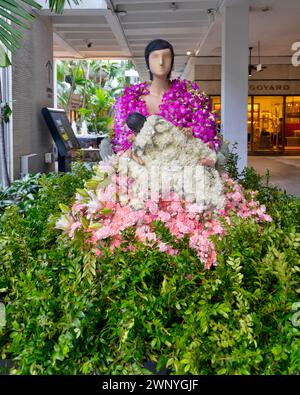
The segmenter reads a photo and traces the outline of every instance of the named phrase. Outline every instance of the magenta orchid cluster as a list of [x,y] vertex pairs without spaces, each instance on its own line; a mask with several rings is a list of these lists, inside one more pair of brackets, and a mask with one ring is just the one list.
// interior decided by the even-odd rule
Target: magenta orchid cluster
[[[222,210],[200,212],[197,204],[184,201],[173,192],[168,201],[157,199],[147,199],[143,209],[134,210],[128,205],[123,205],[115,199],[115,189],[114,184],[110,184],[99,192],[87,189],[79,191],[76,196],[76,200],[71,209],[63,215],[56,225],[58,229],[63,229],[72,239],[79,230],[87,243],[94,250],[97,256],[101,256],[104,248],[108,248],[113,255],[115,248],[121,247],[122,241],[122,231],[130,227],[135,228],[135,240],[139,241],[148,246],[156,244],[159,251],[175,256],[179,252],[175,245],[169,245],[159,238],[155,232],[154,221],[162,221],[177,241],[188,235],[189,247],[195,250],[200,260],[207,269],[217,264],[217,255],[215,246],[211,238],[212,234],[222,238],[226,233],[223,219],[231,226],[231,213],[245,219],[250,217],[259,223],[272,221],[271,217],[266,213],[266,207],[255,200],[256,192],[243,190],[242,186],[233,180],[225,172],[222,176],[226,200],[226,204]],[[128,250],[135,251],[134,243],[128,243],[124,251]],[[117,186],[119,179],[118,175],[113,175],[113,180]]]
[[[190,127],[195,138],[199,138],[213,149],[218,150],[221,144],[221,140],[216,130],[216,114],[212,112],[208,96],[201,91],[197,84],[186,80],[176,79],[172,80],[171,88],[163,95],[160,110],[156,115],[162,116],[176,126],[181,127]],[[128,141],[128,136],[132,133],[125,123],[128,115],[133,112],[138,112],[147,117],[150,115],[147,110],[146,103],[141,97],[150,93],[147,80],[142,83],[133,85],[125,88],[124,94],[116,99],[115,108],[114,130],[115,136],[113,140],[113,149],[115,153],[129,149],[133,143]]]

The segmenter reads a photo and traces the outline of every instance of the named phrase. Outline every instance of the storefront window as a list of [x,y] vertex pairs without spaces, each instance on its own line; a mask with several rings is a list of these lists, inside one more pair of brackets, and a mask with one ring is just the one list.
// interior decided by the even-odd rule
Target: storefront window
[[[248,96],[248,125],[247,129],[248,135],[248,153],[281,153],[300,150],[300,96]],[[221,125],[221,96],[210,96],[212,110],[216,112],[217,125]]]
[[284,134],[285,150],[287,151],[300,148],[300,96],[286,96],[285,117],[286,121],[285,123]]
[[212,110],[216,112],[216,121],[220,131],[221,121],[221,97],[219,96],[211,96],[210,98],[211,102],[211,106]]
[[252,97],[248,97],[248,117],[247,132],[248,138],[247,136],[248,147],[248,151],[250,151],[253,143],[252,132],[251,134],[252,128]]

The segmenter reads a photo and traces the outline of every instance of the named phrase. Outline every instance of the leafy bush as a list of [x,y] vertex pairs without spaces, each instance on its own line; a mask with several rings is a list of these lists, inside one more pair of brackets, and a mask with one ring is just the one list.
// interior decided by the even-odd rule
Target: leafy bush
[[[171,256],[137,242],[135,251],[128,250],[126,241],[111,256],[110,249],[105,249],[101,257],[94,257],[88,244],[84,244],[79,236],[72,240],[56,231],[49,221],[49,215],[59,212],[58,203],[70,204],[75,190],[80,187],[87,175],[82,168],[76,173],[41,179],[34,206],[24,210],[15,205],[7,207],[0,221],[0,300],[6,304],[7,326],[0,329],[0,347],[2,358],[13,359],[12,374],[117,374],[148,373],[143,364],[148,360],[156,361],[158,370],[165,365],[171,374],[300,374],[300,330],[293,318],[299,297],[300,245],[299,222],[300,201],[262,184],[260,178],[248,168],[242,182],[259,191],[276,220],[262,227],[251,219],[245,220],[232,215],[233,226],[227,228],[227,235],[220,240],[214,235],[218,254],[218,266],[213,270],[205,270],[185,238],[181,242],[179,256]],[[157,230],[162,239],[172,242],[170,234],[161,222],[156,222]],[[125,239],[131,241],[132,233],[127,228]]]
[[4,212],[5,208],[13,204],[19,205],[22,210],[25,210],[33,205],[37,192],[39,188],[38,184],[39,180],[42,176],[41,172],[33,175],[26,175],[23,179],[14,181],[10,187],[6,188],[0,187],[0,213]]
[[275,185],[271,184],[270,180],[271,176],[269,170],[267,170],[265,175],[259,175],[253,167],[245,167],[241,173],[239,173],[237,165],[238,159],[238,155],[235,151],[236,149],[236,145],[234,145],[230,151],[227,159],[226,168],[227,173],[235,180],[236,180],[246,189],[258,191],[257,199],[260,203],[265,205],[268,213],[276,224],[281,227],[295,227],[297,232],[300,232],[300,209],[297,198],[287,193]]
[[[286,232],[272,224],[262,229],[252,221],[246,223],[233,217],[236,226],[229,229],[226,237],[218,242],[218,265],[214,271],[204,270],[192,251],[183,245],[179,256],[172,257],[153,248],[148,250],[141,244],[135,252],[119,250],[112,257],[107,250],[101,259],[90,256],[88,247],[60,236],[54,246],[34,254],[26,247],[24,223],[16,221],[17,212],[10,212],[5,219],[13,223],[18,236],[2,256],[8,291],[4,299],[7,309],[7,327],[2,330],[1,344],[4,355],[13,359],[15,366],[11,373],[32,374],[117,374],[146,373],[143,363],[149,359],[158,362],[158,368],[166,365],[172,374],[299,374],[300,363],[299,352],[299,329],[292,324],[293,306],[299,299],[299,253],[300,237],[294,232]],[[88,260],[95,263],[96,276],[90,282],[85,275]]]
[[[57,206],[57,201],[62,198],[70,198],[78,186],[83,184],[83,181],[91,177],[92,172],[86,165],[81,162],[73,162],[71,168],[71,172],[67,173],[52,173],[42,174],[44,173],[29,174],[18,180],[15,180],[10,187],[6,188],[0,187],[0,213],[1,215],[7,206],[16,205],[20,208],[22,212],[26,212],[31,208],[38,205],[47,196],[49,211]],[[43,186],[42,192],[44,196],[38,193]],[[35,201],[39,196],[39,202]],[[50,200],[54,198],[54,202]]]

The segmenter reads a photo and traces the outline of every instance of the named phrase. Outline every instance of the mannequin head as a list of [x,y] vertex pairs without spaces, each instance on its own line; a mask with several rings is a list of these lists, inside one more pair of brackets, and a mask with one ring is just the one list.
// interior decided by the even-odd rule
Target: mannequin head
[[150,75],[150,80],[153,81],[153,75],[157,76],[161,78],[165,77],[168,81],[171,75],[171,71],[173,67],[174,61],[174,52],[173,47],[168,41],[161,39],[155,39],[148,44],[145,49],[145,59]]
[[126,122],[127,126],[133,131],[135,135],[139,133],[143,126],[146,120],[146,117],[143,115],[137,112],[134,112],[128,115]]

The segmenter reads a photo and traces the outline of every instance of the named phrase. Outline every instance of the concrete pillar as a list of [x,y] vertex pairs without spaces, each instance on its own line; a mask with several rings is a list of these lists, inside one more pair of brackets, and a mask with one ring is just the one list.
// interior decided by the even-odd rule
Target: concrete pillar
[[234,141],[238,143],[237,152],[239,157],[238,167],[240,172],[247,164],[247,124],[248,84],[249,20],[249,7],[248,0],[226,0],[223,9],[222,40],[222,59],[221,82],[221,111],[222,127],[225,140],[229,140],[233,145]]
[[14,101],[13,106],[13,157],[14,161],[13,168],[14,178],[20,178],[21,174],[21,157],[30,155],[30,163],[28,170],[30,173],[54,171],[54,163],[49,164],[45,162],[45,153],[52,152],[52,148],[53,142],[49,131],[41,114],[41,107],[53,107],[53,32],[52,28],[51,17],[36,15],[29,30],[22,30],[22,37],[21,46],[12,57],[12,96]]

